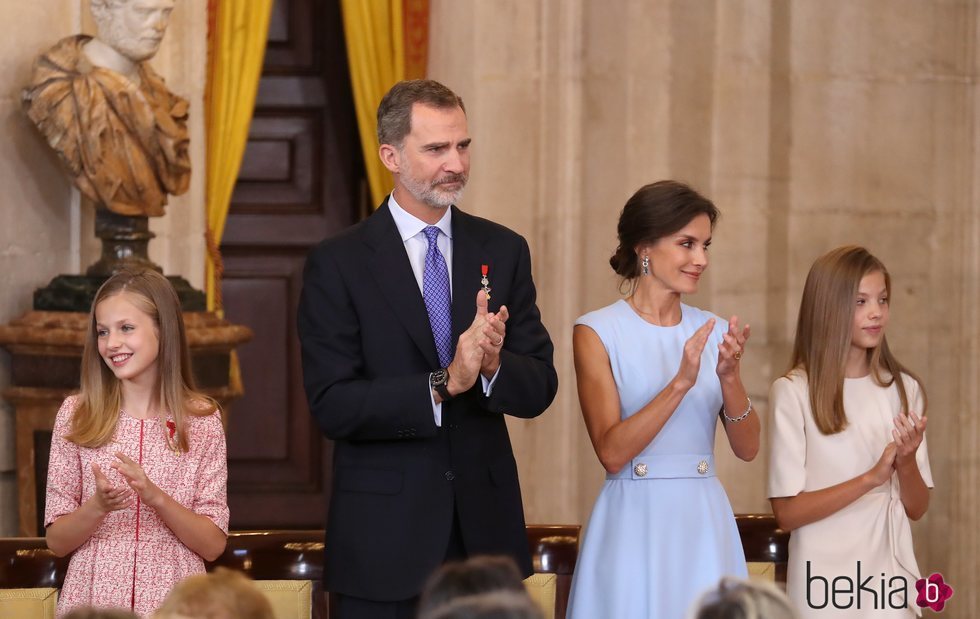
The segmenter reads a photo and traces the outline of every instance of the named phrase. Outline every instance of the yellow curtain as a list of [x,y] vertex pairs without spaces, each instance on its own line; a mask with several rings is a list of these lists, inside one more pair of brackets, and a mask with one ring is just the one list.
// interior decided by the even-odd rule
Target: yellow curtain
[[404,76],[403,32],[402,25],[402,0],[342,0],[343,21],[355,108],[372,206],[378,206],[392,187],[391,175],[378,158],[379,145],[376,134],[376,110],[384,93]]
[[264,57],[273,0],[209,0],[209,42],[208,74],[206,91],[207,187],[206,191],[207,229],[206,289],[208,310],[222,312],[221,281],[223,267],[219,248],[227,218],[232,193],[245,149]]
[[[413,0],[403,7],[404,0],[342,0],[343,23],[357,120],[372,204],[376,207],[392,189],[391,175],[378,158],[379,145],[376,134],[376,111],[382,97],[395,83],[403,79],[422,76],[406,74],[405,33],[404,15],[407,8],[413,20],[411,33],[418,33],[417,16],[421,11],[427,28],[427,1]],[[416,52],[409,60],[414,74],[419,64],[417,47],[412,45]],[[425,54],[421,55],[423,72]]]

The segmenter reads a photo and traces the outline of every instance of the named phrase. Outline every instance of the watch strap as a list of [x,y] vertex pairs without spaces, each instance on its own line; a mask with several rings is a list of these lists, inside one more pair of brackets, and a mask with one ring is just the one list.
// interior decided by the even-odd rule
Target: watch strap
[[430,374],[430,385],[439,395],[442,400],[445,401],[452,399],[452,395],[448,389],[449,374],[447,369],[443,368]]

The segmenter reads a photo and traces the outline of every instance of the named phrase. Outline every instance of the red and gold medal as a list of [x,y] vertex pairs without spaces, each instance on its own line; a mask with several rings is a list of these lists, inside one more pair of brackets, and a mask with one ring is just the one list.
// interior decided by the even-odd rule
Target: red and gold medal
[[490,293],[491,289],[489,285],[488,272],[488,265],[486,264],[481,265],[481,270],[482,276],[480,281],[481,281],[482,288],[486,295],[488,302],[491,297]]

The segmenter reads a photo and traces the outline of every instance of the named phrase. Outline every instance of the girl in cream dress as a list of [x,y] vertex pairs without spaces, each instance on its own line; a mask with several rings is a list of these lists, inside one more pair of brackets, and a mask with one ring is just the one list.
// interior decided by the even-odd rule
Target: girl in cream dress
[[810,270],[803,293],[790,372],[772,385],[770,399],[772,414],[768,492],[779,527],[791,531],[787,590],[801,617],[908,617],[919,613],[915,583],[921,576],[913,553],[910,520],[918,520],[927,510],[932,482],[925,438],[925,395],[919,381],[893,357],[884,338],[889,316],[890,277],[883,264],[862,247],[841,247],[818,259]]

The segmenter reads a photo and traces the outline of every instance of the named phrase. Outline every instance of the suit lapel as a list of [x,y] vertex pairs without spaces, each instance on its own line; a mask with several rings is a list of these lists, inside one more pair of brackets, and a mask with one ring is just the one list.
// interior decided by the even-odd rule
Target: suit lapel
[[431,366],[435,369],[439,364],[428,316],[416,279],[403,244],[389,210],[386,200],[365,224],[366,242],[374,250],[370,258],[369,266],[392,313],[403,326]]
[[453,343],[455,347],[460,334],[472,324],[476,310],[476,294],[480,290],[481,260],[486,264],[486,258],[483,246],[483,239],[473,225],[473,219],[453,206],[452,224],[453,228],[453,249],[452,286],[453,290],[452,309]]

